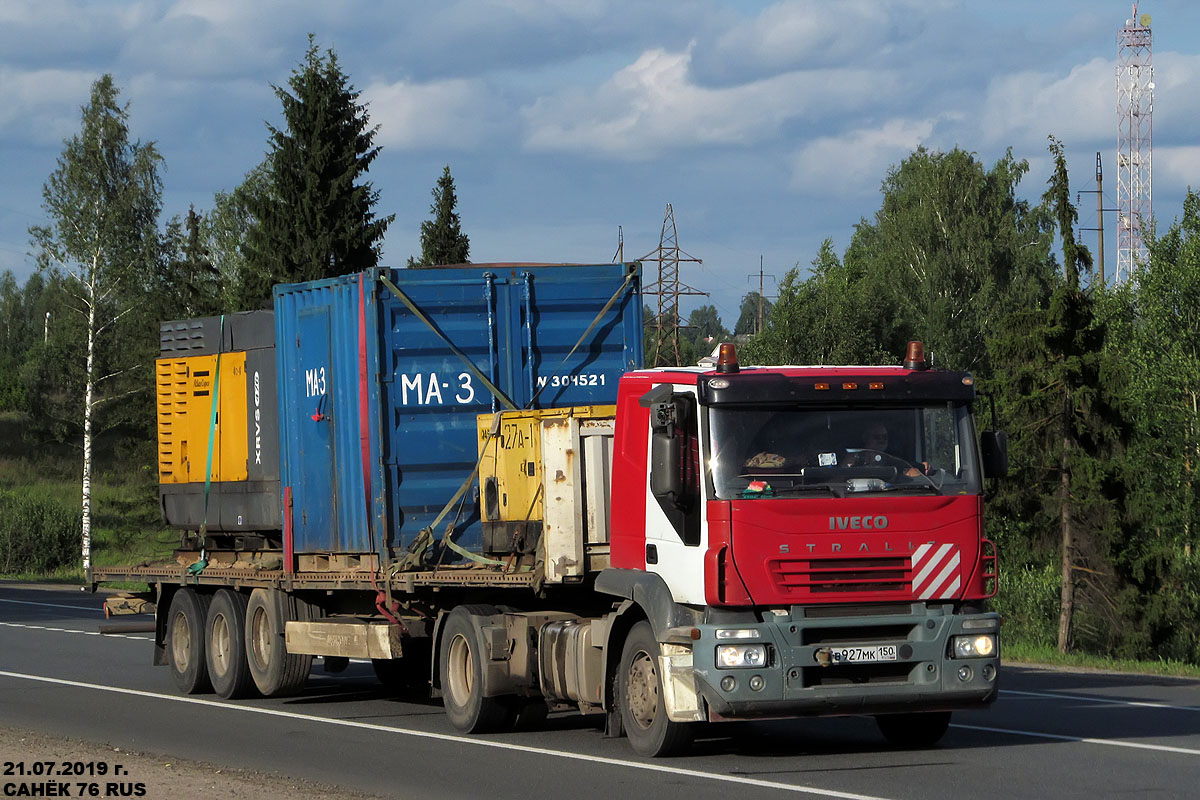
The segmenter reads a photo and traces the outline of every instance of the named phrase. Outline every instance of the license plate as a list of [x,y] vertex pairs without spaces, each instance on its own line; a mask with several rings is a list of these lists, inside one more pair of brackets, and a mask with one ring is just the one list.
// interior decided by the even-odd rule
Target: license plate
[[832,648],[831,653],[831,663],[864,663],[897,661],[897,645],[878,645],[869,647],[850,647]]

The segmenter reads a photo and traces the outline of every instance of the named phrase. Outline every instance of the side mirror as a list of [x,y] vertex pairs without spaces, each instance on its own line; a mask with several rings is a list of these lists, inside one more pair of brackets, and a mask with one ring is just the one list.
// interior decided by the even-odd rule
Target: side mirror
[[682,447],[682,438],[673,436],[668,432],[657,431],[652,434],[651,445],[651,459],[650,486],[652,495],[657,499],[675,504],[681,500],[683,487],[681,471]]
[[1007,433],[1002,430],[988,430],[981,433],[981,454],[983,466],[983,474],[985,478],[1004,478],[1008,472]]

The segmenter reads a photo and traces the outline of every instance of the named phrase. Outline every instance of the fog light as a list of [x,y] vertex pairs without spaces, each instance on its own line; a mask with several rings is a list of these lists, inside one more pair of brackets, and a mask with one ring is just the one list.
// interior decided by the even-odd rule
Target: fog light
[[723,677],[720,683],[722,689],[727,692],[732,692],[736,686],[736,680],[732,675],[728,675]]
[[762,676],[755,675],[750,678],[748,683],[751,690],[755,691],[759,691],[763,689],[765,682]]
[[965,682],[971,679],[973,672],[969,665],[963,665],[958,668],[957,673],[959,680]]
[[996,672],[995,668],[990,663],[983,666],[982,674],[984,679],[990,682],[995,678]]

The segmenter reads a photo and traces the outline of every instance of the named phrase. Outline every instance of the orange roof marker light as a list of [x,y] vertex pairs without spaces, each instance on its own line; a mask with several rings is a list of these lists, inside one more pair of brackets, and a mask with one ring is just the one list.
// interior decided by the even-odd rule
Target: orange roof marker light
[[735,345],[732,343],[721,343],[719,349],[717,363],[715,369],[717,373],[736,373],[740,371],[740,367],[738,362]]
[[925,350],[923,343],[919,341],[909,341],[907,348],[907,352],[904,363],[904,367],[911,370],[928,370],[928,365],[926,361]]

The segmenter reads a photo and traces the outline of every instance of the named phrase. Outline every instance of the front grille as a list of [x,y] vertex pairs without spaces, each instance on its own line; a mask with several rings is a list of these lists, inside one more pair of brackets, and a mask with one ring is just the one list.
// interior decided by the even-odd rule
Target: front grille
[[914,624],[901,624],[897,625],[876,625],[872,626],[850,625],[843,627],[803,627],[802,645],[831,645],[852,643],[866,646],[873,643],[889,644],[914,638]]
[[910,592],[909,572],[911,562],[909,556],[898,557],[781,559],[771,563],[770,570],[777,587],[785,593],[800,595],[873,592],[878,593]]

